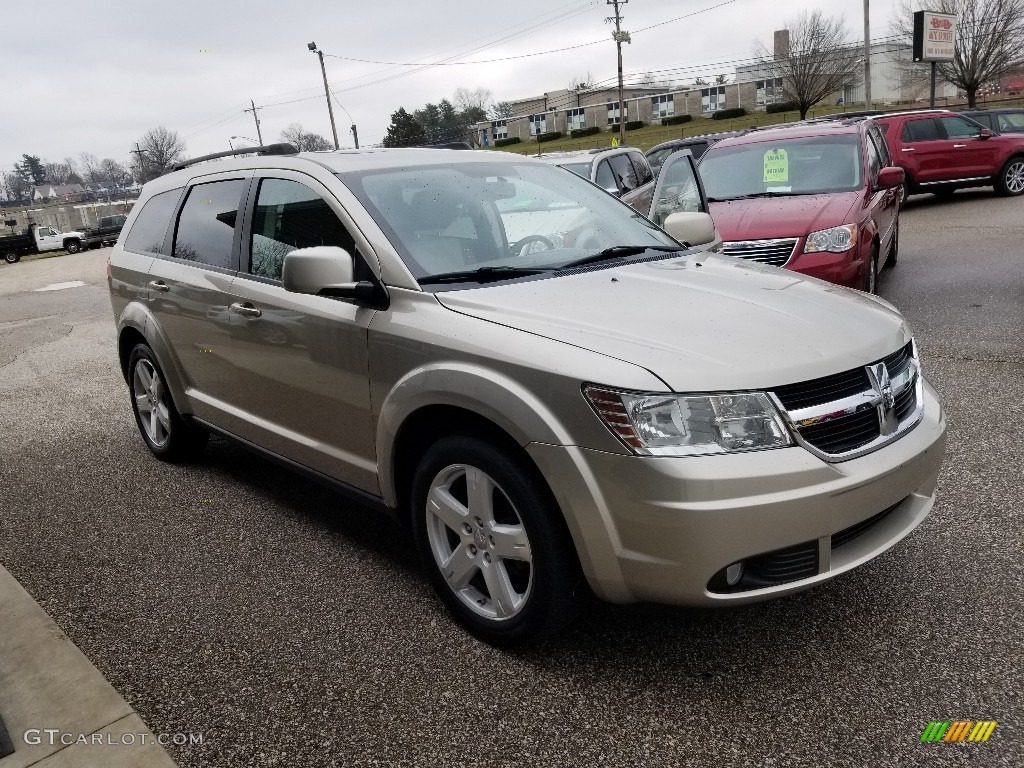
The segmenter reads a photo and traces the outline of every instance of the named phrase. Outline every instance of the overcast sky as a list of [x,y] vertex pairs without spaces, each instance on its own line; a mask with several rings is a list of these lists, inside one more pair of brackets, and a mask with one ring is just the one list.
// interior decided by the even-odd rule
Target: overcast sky
[[[515,0],[508,2],[462,2],[299,0],[281,2],[222,0],[100,0],[58,0],[46,4],[44,14],[32,3],[4,4],[0,51],[3,95],[0,110],[0,168],[8,172],[24,152],[54,161],[86,151],[127,164],[131,146],[147,129],[162,125],[180,134],[191,156],[227,149],[231,135],[257,138],[252,116],[241,112],[255,99],[265,142],[277,141],[287,124],[296,122],[331,139],[318,58],[306,48],[312,40],[327,54],[381,62],[476,62],[550,51],[555,52],[497,62],[420,68],[325,58],[331,89],[352,118],[334,104],[342,146],[351,146],[350,123],[356,122],[362,146],[380,142],[397,107],[411,110],[452,95],[457,87],[491,89],[496,100],[511,100],[568,87],[574,78],[615,81],[615,48],[604,20],[613,10],[604,0]],[[633,43],[624,47],[625,73],[676,69],[670,75],[676,82],[733,73],[736,65],[750,60],[755,40],[770,41],[772,31],[807,8],[845,16],[854,38],[862,38],[863,0],[631,0],[623,7],[624,29],[633,32]],[[892,0],[871,0],[872,39],[889,35]]]

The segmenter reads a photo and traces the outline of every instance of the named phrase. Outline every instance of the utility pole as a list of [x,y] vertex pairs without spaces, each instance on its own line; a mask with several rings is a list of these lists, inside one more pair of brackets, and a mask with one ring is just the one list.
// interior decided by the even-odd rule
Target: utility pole
[[307,46],[309,50],[315,52],[319,57],[320,65],[322,70],[325,92],[330,118],[335,148],[336,150],[340,148],[331,100],[331,95],[328,84],[323,56],[323,52],[318,49],[315,42],[310,42]]
[[864,0],[864,49],[865,109],[872,110],[871,73],[871,58],[869,0]]
[[263,109],[261,108],[256,108],[253,100],[251,100],[251,109],[242,110],[246,113],[251,112],[253,115],[255,122],[257,134],[260,146],[263,146],[263,143],[260,128],[260,122],[257,113],[257,109]]
[[[142,155],[147,151],[140,148],[138,142],[136,142],[136,149],[131,152],[138,155],[140,173],[144,184],[146,181],[146,172]],[[126,204],[127,202],[127,192],[126,194]]]
[[606,4],[614,6],[615,15],[606,19],[606,22],[615,21],[615,31],[612,38],[616,41],[617,55],[618,79],[618,104],[619,126],[619,145],[625,145],[625,119],[623,93],[623,83],[622,42],[631,42],[629,33],[621,30],[622,17],[619,11],[619,4],[626,4],[629,0],[606,0]]
[[351,124],[351,132],[353,136],[355,149],[359,149],[359,144],[357,128],[355,124]]

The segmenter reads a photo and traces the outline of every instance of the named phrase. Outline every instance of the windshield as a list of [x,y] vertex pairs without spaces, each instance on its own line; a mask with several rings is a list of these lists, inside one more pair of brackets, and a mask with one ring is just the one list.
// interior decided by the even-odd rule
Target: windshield
[[589,180],[591,168],[592,167],[590,162],[578,162],[574,163],[561,163],[560,166],[580,176]]
[[339,173],[339,178],[350,188],[391,241],[416,278],[476,270],[535,270],[556,269],[616,246],[662,247],[679,245],[672,238],[628,206],[584,180],[549,164],[507,161],[450,163],[445,165]]
[[709,200],[717,201],[762,195],[796,195],[859,190],[862,186],[863,166],[859,136],[854,134],[765,141],[737,146],[713,145],[701,160],[700,171]]

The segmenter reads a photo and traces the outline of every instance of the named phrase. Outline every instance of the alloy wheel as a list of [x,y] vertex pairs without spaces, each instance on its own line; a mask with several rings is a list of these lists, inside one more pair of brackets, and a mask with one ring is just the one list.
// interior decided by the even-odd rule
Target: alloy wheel
[[165,445],[170,437],[171,421],[166,389],[152,362],[144,358],[137,361],[134,371],[133,395],[140,422],[149,440],[158,447]]
[[1019,160],[1010,164],[1005,172],[1004,181],[1006,187],[1009,192],[1014,195],[1021,194],[1024,190],[1024,161]]
[[448,586],[461,602],[479,617],[492,620],[505,620],[517,615],[527,604],[533,583],[533,563],[530,543],[521,518],[507,496],[494,479],[477,467],[454,463],[442,469],[431,482],[426,501],[426,533],[435,563]]

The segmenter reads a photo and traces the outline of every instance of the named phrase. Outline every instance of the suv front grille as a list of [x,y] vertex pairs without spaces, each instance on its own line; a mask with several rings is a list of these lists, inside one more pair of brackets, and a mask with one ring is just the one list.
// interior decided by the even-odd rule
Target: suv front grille
[[782,267],[789,261],[796,247],[797,239],[775,239],[771,240],[738,241],[724,242],[722,248],[723,254],[774,266]]
[[[848,459],[882,446],[914,426],[921,415],[921,380],[913,341],[874,364],[802,383],[775,388],[772,393],[785,411],[799,441],[824,457],[832,459]],[[875,374],[868,372],[877,366],[884,366],[883,380],[875,381]],[[884,373],[890,382],[890,389],[885,391]]]

